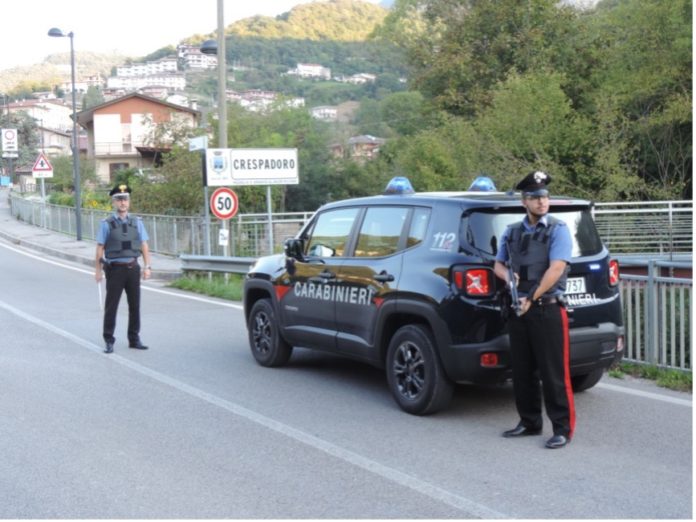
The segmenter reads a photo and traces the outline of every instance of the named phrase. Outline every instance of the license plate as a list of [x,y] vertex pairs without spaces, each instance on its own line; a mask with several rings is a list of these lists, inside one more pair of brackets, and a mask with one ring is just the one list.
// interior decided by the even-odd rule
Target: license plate
[[565,294],[571,294],[586,293],[585,281],[584,277],[577,277],[575,278],[568,278],[566,282],[566,287]]

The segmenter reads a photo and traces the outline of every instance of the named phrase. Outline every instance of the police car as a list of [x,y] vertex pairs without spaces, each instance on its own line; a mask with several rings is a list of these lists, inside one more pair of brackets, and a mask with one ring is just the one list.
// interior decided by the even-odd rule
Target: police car
[[[510,300],[505,284],[492,272],[500,237],[507,225],[521,220],[525,212],[519,194],[497,192],[487,185],[466,192],[413,193],[407,178],[394,178],[383,195],[324,204],[294,238],[285,241],[285,253],[259,258],[249,271],[244,282],[244,307],[252,355],[261,366],[272,367],[286,365],[294,347],[310,348],[356,359],[385,369],[388,385],[398,405],[406,412],[421,415],[444,409],[450,401],[455,383],[495,383],[511,377],[509,343],[506,326]],[[619,290],[619,269],[599,237],[591,214],[592,202],[552,196],[550,213],[567,224],[573,239],[573,255],[565,295],[569,319],[572,385],[576,393],[596,385],[605,370],[623,355],[624,332]]]

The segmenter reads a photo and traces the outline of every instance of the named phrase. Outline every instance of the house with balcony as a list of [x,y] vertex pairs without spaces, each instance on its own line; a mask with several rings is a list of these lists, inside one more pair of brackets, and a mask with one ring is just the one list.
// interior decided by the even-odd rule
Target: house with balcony
[[112,182],[116,171],[127,168],[147,168],[156,165],[162,153],[170,150],[170,144],[153,144],[151,138],[154,127],[159,124],[173,122],[194,128],[198,126],[200,112],[187,107],[177,105],[138,93],[132,93],[122,97],[110,100],[102,104],[77,113],[78,124],[87,130],[87,156],[94,159],[97,176],[100,181],[108,184]]

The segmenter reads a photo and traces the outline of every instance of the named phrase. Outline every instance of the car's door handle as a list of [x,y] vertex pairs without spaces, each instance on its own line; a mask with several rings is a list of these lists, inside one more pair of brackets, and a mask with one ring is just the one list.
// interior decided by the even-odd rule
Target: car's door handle
[[321,283],[327,280],[332,280],[336,278],[336,274],[330,271],[326,270],[325,270],[316,276],[308,278],[310,282],[319,283]]
[[383,271],[379,274],[375,275],[374,278],[376,281],[383,282],[390,282],[394,281],[394,276]]

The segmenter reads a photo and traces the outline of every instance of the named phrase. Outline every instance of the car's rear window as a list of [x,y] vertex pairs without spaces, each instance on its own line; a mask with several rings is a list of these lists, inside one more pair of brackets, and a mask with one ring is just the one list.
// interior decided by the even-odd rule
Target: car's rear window
[[[499,240],[507,226],[523,219],[524,213],[519,211],[513,212],[506,212],[499,210],[487,210],[475,211],[465,216],[462,221],[461,238],[463,244],[473,246],[477,251],[494,256],[498,254]],[[590,256],[600,253],[602,249],[602,243],[596,228],[589,209],[574,209],[572,210],[554,210],[551,215],[565,222],[569,228],[573,242],[572,257]]]

